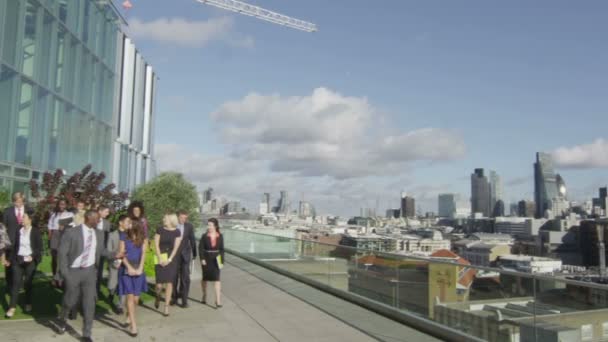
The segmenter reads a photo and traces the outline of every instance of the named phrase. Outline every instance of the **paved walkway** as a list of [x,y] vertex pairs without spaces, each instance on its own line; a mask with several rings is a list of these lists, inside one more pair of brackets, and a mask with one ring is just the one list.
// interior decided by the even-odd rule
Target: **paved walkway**
[[[223,279],[224,307],[219,310],[200,304],[201,290],[196,279],[200,279],[200,268],[195,267],[191,292],[191,297],[198,299],[191,301],[189,310],[172,306],[171,316],[166,318],[161,315],[148,304],[139,308],[139,336],[131,339],[120,325],[124,318],[113,315],[98,317],[94,324],[93,339],[99,341],[213,341],[255,342],[260,341],[316,341],[320,342],[341,341],[357,342],[362,341],[374,341],[374,339],[328,314],[234,266],[226,265],[222,275]],[[75,330],[59,336],[53,330],[53,322],[48,320],[40,321],[0,321],[0,341],[76,341],[81,333],[81,317],[74,321],[70,321]]]

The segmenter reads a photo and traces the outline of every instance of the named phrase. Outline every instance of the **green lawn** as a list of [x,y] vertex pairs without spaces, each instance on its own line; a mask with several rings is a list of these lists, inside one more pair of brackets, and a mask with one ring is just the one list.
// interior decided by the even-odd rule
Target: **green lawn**
[[[38,267],[38,271],[35,277],[33,288],[33,309],[31,313],[27,314],[22,311],[21,303],[23,303],[24,292],[21,292],[18,306],[12,320],[20,319],[47,318],[56,317],[60,309],[62,297],[62,291],[51,286],[51,260],[50,256],[45,256]],[[106,287],[102,285],[102,294],[97,303],[96,314],[105,313],[110,312],[110,307],[107,301],[108,291]],[[5,292],[5,283],[4,278],[0,282],[0,304],[3,306],[0,309],[1,319],[5,319],[4,315],[8,307],[9,296]],[[153,286],[149,284],[149,291],[141,297],[144,302],[152,301],[154,299]]]

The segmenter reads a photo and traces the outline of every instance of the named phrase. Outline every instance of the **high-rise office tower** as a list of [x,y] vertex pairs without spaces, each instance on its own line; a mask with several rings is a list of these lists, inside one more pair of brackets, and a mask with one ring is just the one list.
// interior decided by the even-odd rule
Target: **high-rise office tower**
[[535,215],[536,209],[535,202],[531,201],[522,200],[518,202],[518,216],[521,217],[534,217]]
[[213,188],[209,187],[203,193],[203,203],[207,203],[211,201],[213,198]]
[[288,214],[289,212],[288,194],[287,191],[281,191],[280,193],[280,197],[278,205],[278,213],[284,214]]
[[534,165],[535,189],[536,217],[540,218],[545,216],[545,212],[550,211],[555,215],[560,215],[563,210],[568,206],[565,205],[566,199],[566,188],[565,183],[562,177],[554,173],[553,161],[551,155],[547,153],[538,152],[536,156],[536,162]]
[[492,216],[495,217],[503,217],[505,214],[505,205],[503,201],[504,200],[498,200],[495,204],[493,210]]
[[492,211],[494,211],[498,201],[503,200],[503,187],[501,178],[496,171],[491,170],[489,174],[490,192],[490,206]]
[[415,199],[412,197],[406,195],[406,196],[402,197],[401,200],[401,216],[404,217],[411,218],[416,217]]
[[269,213],[271,212],[270,197],[270,193],[264,193],[264,194],[263,198],[262,203],[264,203],[266,208],[266,212],[264,213]]
[[484,174],[484,168],[476,168],[471,176],[471,210],[472,214],[479,213],[483,214],[486,217],[490,217],[492,213],[491,211],[490,198],[490,184],[487,177]]
[[308,202],[304,201],[300,201],[299,206],[299,217],[304,218],[312,217],[312,205]]
[[438,194],[438,213],[439,217],[453,217],[456,212],[457,203],[458,199],[458,195],[454,194]]

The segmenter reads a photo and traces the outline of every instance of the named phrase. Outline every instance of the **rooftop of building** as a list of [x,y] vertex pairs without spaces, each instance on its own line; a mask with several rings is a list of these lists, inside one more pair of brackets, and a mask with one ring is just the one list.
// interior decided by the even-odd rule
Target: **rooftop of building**
[[545,257],[534,256],[526,255],[521,255],[507,254],[509,255],[504,255],[500,256],[500,258],[503,262],[504,260],[517,261],[529,262],[532,261],[557,261],[561,262],[561,260]]

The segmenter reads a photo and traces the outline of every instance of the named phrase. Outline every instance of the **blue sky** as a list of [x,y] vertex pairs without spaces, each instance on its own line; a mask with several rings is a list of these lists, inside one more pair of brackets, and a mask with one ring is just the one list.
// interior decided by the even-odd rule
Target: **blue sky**
[[608,183],[608,49],[608,3],[604,1],[511,1],[507,2],[469,1],[257,0],[250,3],[316,23],[320,30],[312,35],[199,4],[193,0],[132,0],[134,7],[126,13],[131,37],[159,74],[156,141],[161,169],[180,169],[201,187],[214,186],[217,193],[253,208],[263,191],[278,192],[282,187],[291,192],[293,207],[301,198],[313,202],[321,212],[356,214],[363,206],[396,207],[401,189],[419,198],[420,210],[436,210],[436,193],[456,192],[468,199],[470,191],[469,176],[475,166],[495,170],[503,177],[506,201],[533,197],[532,166],[535,151],[556,152],[557,169],[564,177],[574,201],[596,196],[597,187]]

